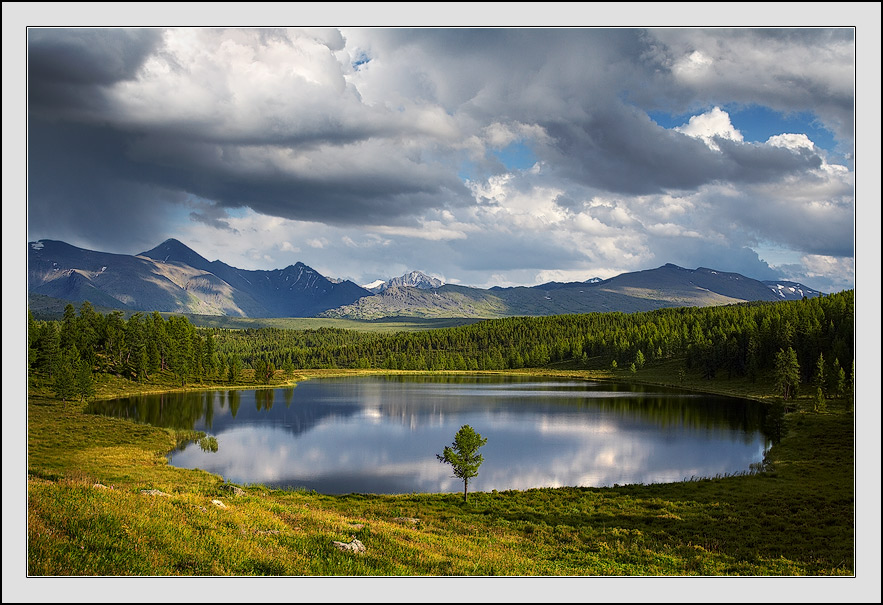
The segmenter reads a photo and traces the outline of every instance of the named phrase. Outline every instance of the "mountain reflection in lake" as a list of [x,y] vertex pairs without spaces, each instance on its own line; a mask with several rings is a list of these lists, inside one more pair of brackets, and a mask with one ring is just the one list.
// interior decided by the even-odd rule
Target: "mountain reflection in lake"
[[170,465],[208,470],[234,483],[307,488],[323,493],[381,493],[454,492],[462,490],[462,481],[452,477],[450,465],[441,465],[435,458],[466,423],[489,440],[479,452],[485,457],[477,477],[470,481],[470,491],[663,482],[746,471],[752,463],[761,461],[768,442],[761,430],[765,408],[756,402],[657,388],[572,380],[533,379],[518,377],[379,377],[309,380],[293,388],[148,395],[91,404],[90,411],[171,428],[201,430],[217,438],[218,451],[204,451],[195,443],[169,455]]

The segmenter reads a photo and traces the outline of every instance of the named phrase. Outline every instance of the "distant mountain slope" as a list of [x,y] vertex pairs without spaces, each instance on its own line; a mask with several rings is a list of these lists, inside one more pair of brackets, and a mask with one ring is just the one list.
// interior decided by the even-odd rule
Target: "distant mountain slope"
[[759,281],[734,273],[722,272],[706,268],[691,270],[668,264],[656,269],[627,273],[605,280],[592,279],[585,282],[553,282],[533,287],[492,288],[488,290],[450,285],[422,291],[393,288],[343,307],[324,312],[321,316],[354,319],[373,319],[398,316],[423,317],[472,317],[489,318],[518,315],[532,315],[536,316],[575,313],[619,311],[627,312],[646,311],[665,307],[722,305],[750,301],[774,301],[782,298],[773,288]]
[[[150,260],[132,256],[98,252],[78,248],[62,242],[50,240],[29,243],[28,254],[28,282],[29,292],[78,302],[88,300],[96,305],[133,309],[179,310],[183,312],[212,312],[209,306],[204,305],[172,280],[169,275]],[[187,278],[196,275],[196,270],[191,270]]]
[[241,270],[219,261],[209,261],[177,240],[170,239],[158,246],[137,256],[122,255],[91,251],[50,240],[29,243],[28,256],[29,292],[77,302],[88,300],[96,305],[126,309],[251,317],[309,317],[328,309],[347,304],[371,293],[348,281],[333,283],[314,270],[301,263],[273,271],[255,271]]
[[411,287],[391,287],[378,294],[362,298],[352,304],[323,312],[320,317],[370,320],[388,317],[409,317],[430,318],[451,317],[474,318],[491,318],[509,315],[506,303],[493,293],[487,290],[450,285],[445,285],[440,288],[428,290]]
[[398,317],[431,318],[490,318],[519,315],[537,316],[608,311],[635,312],[678,306],[706,306],[752,301],[771,301],[821,295],[816,291],[791,281],[761,282],[741,275],[701,267],[693,270],[670,264],[654,269],[627,273],[603,281],[595,278],[582,282],[552,282],[538,286],[483,289],[447,284],[416,271],[382,283],[382,291],[376,294],[349,281],[329,279],[300,262],[280,270],[245,270],[204,258],[179,241],[171,239],[150,250],[134,256],[84,250],[59,241],[45,240],[28,243],[28,295],[79,303],[86,300],[102,308],[258,318],[316,316],[358,320]]
[[371,293],[350,281],[332,282],[313,269],[299,262],[284,269],[266,270],[249,270],[237,269],[218,260],[210,262],[176,240],[170,239],[154,249],[144,252],[140,256],[151,258],[163,263],[177,263],[192,266],[213,274],[231,286],[235,291],[246,295],[257,303],[262,310],[246,314],[253,317],[309,317],[328,309],[350,303]]

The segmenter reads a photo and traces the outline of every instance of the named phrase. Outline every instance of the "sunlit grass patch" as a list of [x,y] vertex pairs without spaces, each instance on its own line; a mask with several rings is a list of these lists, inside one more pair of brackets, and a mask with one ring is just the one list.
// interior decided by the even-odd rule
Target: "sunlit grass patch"
[[[222,478],[204,471],[169,467],[164,456],[182,439],[201,438],[114,418],[84,414],[82,404],[60,402],[37,390],[28,401],[28,575],[481,575],[851,575],[854,563],[853,414],[844,402],[831,400],[824,415],[802,407],[786,416],[787,434],[769,453],[769,463],[759,472],[737,476],[699,478],[684,482],[604,488],[549,488],[471,493],[466,504],[460,494],[350,495],[334,496],[255,485],[229,486]],[[339,551],[332,543],[357,539],[366,546],[363,553]],[[556,375],[587,376],[556,370]]]

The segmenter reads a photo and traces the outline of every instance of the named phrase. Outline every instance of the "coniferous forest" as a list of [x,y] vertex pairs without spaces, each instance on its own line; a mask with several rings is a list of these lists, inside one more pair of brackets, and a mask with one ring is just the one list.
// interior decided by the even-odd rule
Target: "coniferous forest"
[[684,371],[698,372],[709,379],[719,376],[756,378],[759,373],[774,373],[785,398],[793,397],[798,384],[811,384],[830,397],[841,395],[850,384],[854,351],[854,290],[821,297],[779,303],[748,303],[721,307],[677,308],[630,314],[611,313],[494,319],[466,326],[414,332],[376,333],[329,328],[310,330],[196,328],[185,316],[136,313],[125,319],[121,312],[97,313],[87,301],[78,311],[70,304],[60,321],[36,321],[29,315],[28,346],[29,371],[50,378],[60,399],[89,398],[92,375],[97,372],[114,374],[132,381],[148,381],[159,372],[171,373],[181,384],[240,381],[245,368],[254,382],[270,383],[280,370],[289,374],[298,369],[349,368],[434,371],[453,370],[503,370],[545,366],[564,362],[573,368],[641,368],[645,363],[673,358],[683,359]]

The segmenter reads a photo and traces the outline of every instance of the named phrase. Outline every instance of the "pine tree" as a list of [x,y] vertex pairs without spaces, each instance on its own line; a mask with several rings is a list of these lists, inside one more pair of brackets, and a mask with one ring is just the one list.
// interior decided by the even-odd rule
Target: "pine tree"
[[241,359],[238,354],[234,353],[231,357],[228,367],[228,377],[231,382],[236,382],[240,379],[241,375],[242,367],[242,363]]
[[840,364],[839,359],[835,359],[828,376],[828,393],[830,396],[839,397],[843,395],[846,383],[846,375],[845,371]]
[[254,364],[254,378],[255,382],[259,382],[266,383],[267,366],[267,362],[261,356]]
[[476,451],[488,441],[468,425],[463,425],[457,433],[451,446],[446,446],[442,454],[436,456],[439,462],[451,464],[453,468],[454,476],[464,480],[464,502],[467,501],[468,482],[470,478],[477,476],[479,468],[483,461],[483,457]]
[[27,366],[28,375],[30,376],[32,369],[35,367],[37,359],[37,351],[36,344],[38,337],[38,327],[36,322],[30,309],[28,309],[27,339],[28,343]]
[[789,347],[787,351],[780,349],[776,355],[775,364],[776,387],[782,393],[783,399],[787,400],[796,396],[800,378],[800,369],[796,354],[793,348]]
[[849,380],[849,397],[852,402],[853,408],[855,404],[855,362],[853,359]]
[[824,390],[827,389],[826,374],[824,358],[822,353],[820,353],[816,364],[813,380],[813,385],[822,390],[824,396]]
[[78,395],[76,368],[80,361],[78,352],[72,344],[61,354],[58,366],[55,373],[53,384],[53,390],[56,396],[64,401],[71,400]]
[[76,392],[81,401],[91,398],[95,393],[95,388],[92,369],[87,360],[83,359],[77,365],[76,375],[75,379],[76,383]]
[[825,396],[821,387],[817,387],[817,390],[814,405],[814,411],[821,413],[821,412],[825,412],[827,408]]

